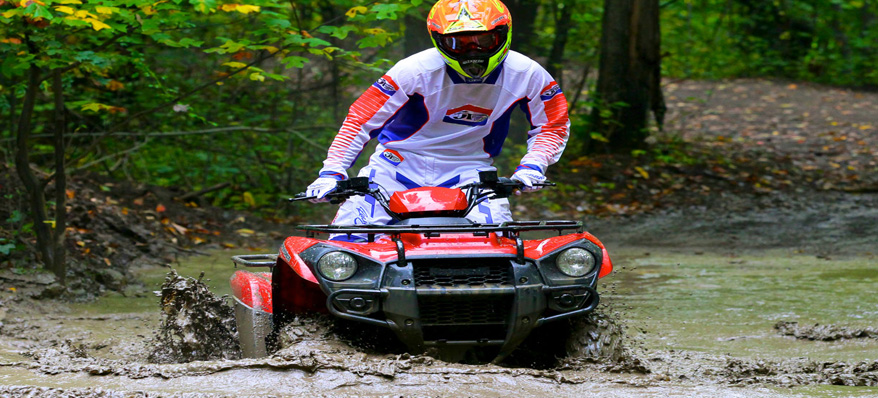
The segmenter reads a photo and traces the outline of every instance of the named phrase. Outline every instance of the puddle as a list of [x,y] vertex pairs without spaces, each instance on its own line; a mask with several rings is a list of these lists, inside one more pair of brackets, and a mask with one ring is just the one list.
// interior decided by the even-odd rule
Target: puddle
[[[8,312],[0,333],[0,396],[51,396],[115,397],[113,391],[154,396],[251,396],[319,394],[331,396],[447,395],[502,396],[513,390],[520,396],[581,396],[589,394],[624,397],[659,396],[790,397],[876,396],[878,388],[826,384],[871,385],[878,383],[878,339],[865,338],[813,341],[784,335],[773,327],[780,322],[795,322],[805,327],[818,323],[855,331],[875,327],[877,278],[862,278],[859,271],[877,266],[872,259],[825,260],[782,253],[737,257],[660,253],[620,253],[614,258],[618,271],[601,282],[603,313],[588,325],[575,325],[578,334],[543,336],[574,344],[522,346],[543,354],[511,358],[501,365],[447,363],[428,356],[411,356],[381,343],[372,347],[351,336],[378,332],[336,323],[325,317],[302,318],[287,328],[284,348],[268,359],[217,359],[178,364],[155,364],[146,360],[154,346],[150,344],[161,321],[158,292],[168,269],[147,270],[140,276],[148,283],[143,292],[125,297],[116,294],[89,304],[57,305]],[[204,271],[203,281],[221,296],[229,291],[227,279],[233,270],[227,251],[204,257],[194,257],[176,269],[180,275],[197,278]],[[188,281],[182,303],[209,301]],[[164,319],[178,319],[179,312],[167,314]],[[185,279],[173,277],[170,286]]]

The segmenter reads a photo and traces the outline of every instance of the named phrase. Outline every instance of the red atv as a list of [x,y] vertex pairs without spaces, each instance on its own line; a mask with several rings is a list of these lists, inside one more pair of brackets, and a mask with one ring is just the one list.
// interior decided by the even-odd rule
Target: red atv
[[[372,195],[394,220],[393,225],[308,225],[296,227],[308,236],[289,236],[276,255],[241,255],[232,258],[239,265],[271,267],[271,272],[236,271],[230,281],[234,293],[240,343],[245,356],[254,357],[267,355],[266,341],[297,313],[328,312],[337,317],[391,329],[413,354],[432,348],[455,350],[475,348],[491,352],[498,360],[510,354],[536,327],[555,321],[592,312],[598,304],[597,281],[613,270],[609,256],[601,241],[584,231],[581,221],[522,221],[497,224],[476,224],[464,217],[483,200],[507,197],[521,187],[519,182],[497,177],[496,172],[481,172],[479,182],[458,188],[422,187],[393,193],[389,200],[364,177],[341,181],[329,197],[335,204],[355,195]],[[317,233],[363,237],[365,244],[314,238]],[[555,231],[559,236],[523,241],[520,233],[530,231]],[[300,194],[292,200],[311,199]]]

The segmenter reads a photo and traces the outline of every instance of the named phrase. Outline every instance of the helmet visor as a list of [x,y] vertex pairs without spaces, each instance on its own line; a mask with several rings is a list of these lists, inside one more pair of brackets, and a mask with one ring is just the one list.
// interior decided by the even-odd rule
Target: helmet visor
[[469,32],[447,35],[437,35],[437,44],[443,51],[450,55],[462,55],[474,52],[487,54],[491,54],[497,51],[503,45],[505,38],[505,34],[498,29],[486,32]]

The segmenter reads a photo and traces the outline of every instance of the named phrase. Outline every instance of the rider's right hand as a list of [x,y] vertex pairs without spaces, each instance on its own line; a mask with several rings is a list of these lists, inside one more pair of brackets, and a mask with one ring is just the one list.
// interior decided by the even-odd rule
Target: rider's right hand
[[328,202],[329,200],[326,196],[330,193],[336,190],[337,182],[345,178],[343,175],[333,175],[322,175],[307,187],[306,192],[307,196],[314,197],[308,201],[313,203]]

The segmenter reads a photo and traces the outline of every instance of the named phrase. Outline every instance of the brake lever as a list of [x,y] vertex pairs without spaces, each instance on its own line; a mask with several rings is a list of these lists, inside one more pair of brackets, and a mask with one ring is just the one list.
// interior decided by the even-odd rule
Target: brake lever
[[307,196],[307,194],[303,192],[296,194],[294,197],[286,199],[290,202],[293,202],[307,200],[314,199],[317,197],[315,196]]

